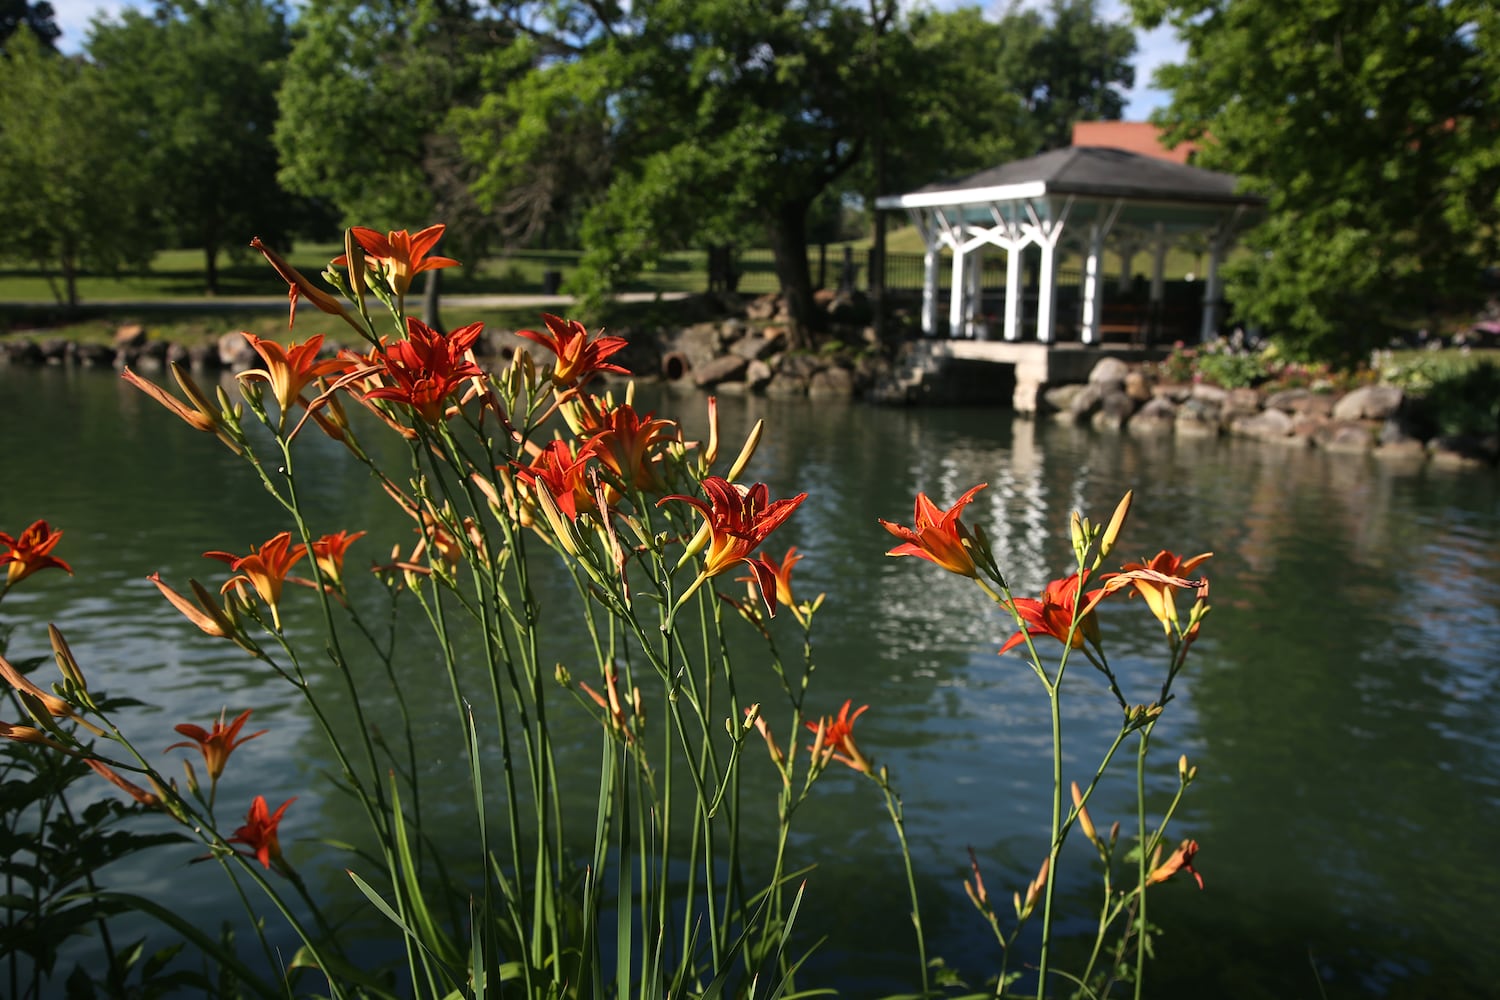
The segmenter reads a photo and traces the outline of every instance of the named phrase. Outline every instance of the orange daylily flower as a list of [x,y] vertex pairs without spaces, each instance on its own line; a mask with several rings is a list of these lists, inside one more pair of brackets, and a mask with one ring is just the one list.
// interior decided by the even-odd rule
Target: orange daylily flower
[[322,312],[340,317],[363,335],[365,330],[348,311],[337,297],[319,288],[261,241],[259,237],[254,237],[250,245],[261,253],[282,278],[288,283],[289,315],[288,329],[294,325],[296,309],[300,298],[304,297]]
[[429,424],[441,423],[448,415],[448,399],[461,389],[466,381],[484,373],[467,355],[483,328],[483,323],[474,323],[446,335],[437,332],[413,317],[407,317],[407,338],[389,347],[377,350],[370,360],[378,367],[374,373],[385,375],[392,384],[365,390],[364,397],[391,399],[408,404]]
[[710,501],[682,495],[665,496],[658,505],[674,500],[685,502],[693,506],[704,516],[710,533],[707,552],[699,580],[719,575],[740,563],[747,565],[752,572],[770,613],[774,616],[777,605],[777,588],[774,572],[766,565],[750,558],[750,553],[763,542],[768,535],[783,523],[806,498],[805,492],[793,498],[770,502],[766,484],[759,483],[747,488],[729,482],[721,477],[712,476],[703,479],[702,486]]
[[854,740],[852,732],[854,722],[870,707],[866,704],[850,714],[851,700],[846,700],[836,717],[826,716],[816,722],[809,721],[804,723],[805,727],[816,735],[815,743],[809,748],[815,758],[819,755],[836,760],[862,773],[872,774],[872,764],[860,751]]
[[[1158,580],[1139,576],[1131,581],[1134,590],[1142,596],[1151,612],[1169,633],[1172,625],[1178,622],[1175,594],[1176,587]],[[1148,571],[1165,577],[1184,578],[1199,565],[1211,557],[1213,553],[1204,553],[1185,559],[1167,550],[1162,550],[1149,561],[1124,563],[1122,570],[1126,572]]]
[[1146,876],[1146,884],[1157,884],[1165,881],[1181,870],[1187,870],[1197,882],[1200,890],[1204,888],[1203,878],[1193,867],[1192,862],[1199,850],[1199,846],[1195,840],[1184,840],[1164,862],[1157,863],[1160,856],[1160,846],[1153,856],[1153,868]]
[[1075,630],[1074,621],[1078,598],[1087,582],[1088,571],[1047,583],[1040,599],[1016,598],[1006,604],[1013,609],[1028,626],[1006,641],[998,652],[1002,654],[1024,642],[1024,635],[1035,637],[1049,635],[1065,643],[1071,642],[1072,648],[1081,648],[1086,638],[1096,645],[1101,641],[1094,608],[1105,593],[1104,587],[1083,594],[1085,603]]
[[[755,561],[764,566],[774,580],[775,591],[777,602],[782,605],[791,606],[795,604],[790,578],[793,567],[805,557],[798,553],[795,546],[789,548],[779,562],[773,559],[766,553],[760,553]],[[754,582],[754,578],[740,578],[740,579]]]
[[580,513],[598,513],[592,484],[588,475],[588,462],[594,449],[590,443],[576,453],[571,443],[555,438],[539,451],[531,464],[526,466],[514,462],[515,476],[533,491],[546,490],[555,503],[559,511],[571,521],[576,521]]
[[269,810],[265,798],[258,795],[254,800],[246,818],[245,824],[239,827],[229,839],[229,843],[245,844],[250,850],[247,856],[255,857],[269,870],[275,867],[284,869],[285,865],[279,843],[279,823],[290,804],[295,801],[295,797],[286,801],[273,814]]
[[220,551],[205,552],[204,556],[228,563],[235,574],[221,586],[221,594],[248,584],[252,586],[271,610],[274,623],[280,627],[278,606],[282,588],[288,572],[307,552],[302,544],[292,545],[290,532],[283,531],[261,545],[255,552],[242,556]]
[[270,384],[280,410],[279,422],[282,428],[305,387],[324,375],[342,371],[347,367],[347,362],[340,359],[317,360],[324,340],[322,334],[309,338],[306,342],[285,347],[275,341],[261,338],[248,332],[242,332],[242,336],[263,359],[266,367],[240,372],[237,378],[263,381]]
[[203,756],[208,773],[212,781],[216,783],[223,771],[232,752],[241,745],[265,733],[264,729],[241,738],[237,735],[254,710],[247,709],[225,726],[223,710],[209,731],[190,723],[179,724],[174,727],[179,734],[188,737],[188,741],[175,743],[165,748],[164,752],[179,748],[197,746]]
[[352,533],[342,530],[336,533],[325,534],[311,544],[311,553],[323,577],[334,587],[341,587],[343,565],[348,548],[353,542],[366,535],[366,530]]
[[6,589],[38,571],[47,568],[59,568],[72,576],[72,570],[68,563],[50,554],[60,540],[63,530],[54,531],[45,520],[37,520],[22,531],[19,536],[14,537],[4,532],[0,532],[0,544],[6,551],[0,551],[0,566],[6,566]]
[[591,406],[585,407],[588,428],[583,432],[600,461],[618,477],[625,489],[656,490],[661,486],[654,470],[656,458],[651,449],[677,437],[681,430],[674,421],[655,418],[652,412],[640,417],[630,404],[621,404],[603,411],[597,411]]
[[[364,251],[366,267],[380,275],[394,294],[405,297],[413,278],[421,272],[460,265],[459,261],[450,258],[430,255],[445,231],[445,224],[436,224],[412,234],[405,230],[391,231],[384,235],[375,230],[360,226],[351,227],[350,231]],[[331,263],[335,266],[348,266],[348,254],[335,258]]]
[[955,574],[978,579],[978,569],[968,546],[974,544],[973,536],[960,520],[960,514],[977,492],[988,484],[979,484],[963,494],[955,504],[946,511],[941,511],[921,492],[916,496],[913,528],[908,528],[880,519],[881,524],[904,543],[886,553],[892,556],[914,556],[928,560]]
[[517,335],[531,340],[549,349],[557,356],[552,377],[555,386],[562,389],[581,384],[598,371],[607,371],[628,374],[630,370],[604,360],[628,346],[628,341],[619,337],[599,337],[590,342],[586,327],[576,321],[568,320],[543,312],[542,317],[549,333],[545,334],[530,330],[517,330]]

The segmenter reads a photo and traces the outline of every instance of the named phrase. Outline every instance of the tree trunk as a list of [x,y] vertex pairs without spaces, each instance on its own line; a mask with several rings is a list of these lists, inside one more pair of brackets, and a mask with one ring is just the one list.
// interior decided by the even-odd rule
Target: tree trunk
[[65,313],[70,316],[77,312],[79,300],[77,286],[77,260],[71,246],[65,243],[59,261],[63,276],[65,299]]
[[205,260],[205,294],[212,297],[217,295],[219,290],[217,263],[218,249],[216,245],[206,244],[204,248]]
[[786,302],[789,321],[789,346],[794,349],[809,349],[812,345],[812,334],[815,323],[811,274],[807,259],[806,215],[807,202],[783,202],[769,227],[769,236],[781,292]]
[[440,285],[442,269],[434,269],[426,272],[425,282],[423,287],[422,302],[422,322],[431,329],[440,333],[445,333],[440,316]]

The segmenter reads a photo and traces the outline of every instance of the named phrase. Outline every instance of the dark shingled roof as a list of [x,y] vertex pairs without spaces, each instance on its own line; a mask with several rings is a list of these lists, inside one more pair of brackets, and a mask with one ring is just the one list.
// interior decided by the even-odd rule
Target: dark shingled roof
[[1110,147],[1066,147],[991,168],[954,181],[931,183],[913,193],[953,192],[957,195],[964,191],[1039,182],[1045,183],[1047,194],[1231,204],[1262,204],[1264,199],[1236,192],[1236,178],[1232,175],[1191,167]]

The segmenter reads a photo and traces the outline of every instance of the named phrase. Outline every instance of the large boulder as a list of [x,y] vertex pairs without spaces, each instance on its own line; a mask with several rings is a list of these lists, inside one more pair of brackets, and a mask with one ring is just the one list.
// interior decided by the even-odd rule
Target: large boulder
[[1143,404],[1128,421],[1126,428],[1131,434],[1150,435],[1168,434],[1172,432],[1177,418],[1178,406],[1167,397],[1157,396]]
[[700,365],[694,365],[690,372],[693,382],[700,388],[710,388],[725,382],[741,380],[749,362],[746,358],[733,354],[728,354],[713,358]]
[[229,371],[241,371],[255,366],[259,357],[245,337],[240,332],[230,332],[219,337],[217,343],[218,354],[221,366]]
[[1373,385],[1358,388],[1348,393],[1333,406],[1332,415],[1335,421],[1377,420],[1383,421],[1395,415],[1400,408],[1403,400],[1403,392],[1399,387],[1384,385]]
[[1292,416],[1278,409],[1266,409],[1250,414],[1242,414],[1231,419],[1229,426],[1230,432],[1237,435],[1262,440],[1276,440],[1291,437],[1294,431],[1294,425]]
[[819,370],[808,382],[807,393],[810,398],[835,398],[850,399],[854,394],[854,381],[852,372],[842,367],[835,366]]
[[1131,368],[1123,361],[1114,357],[1105,357],[1100,360],[1090,372],[1088,379],[1089,385],[1116,384],[1123,384]]

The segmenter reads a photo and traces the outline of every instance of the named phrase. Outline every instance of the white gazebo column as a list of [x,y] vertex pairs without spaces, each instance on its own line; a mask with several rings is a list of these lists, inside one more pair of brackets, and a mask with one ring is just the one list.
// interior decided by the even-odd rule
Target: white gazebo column
[[1221,242],[1216,238],[1210,242],[1209,255],[1204,284],[1202,321],[1200,331],[1200,342],[1207,342],[1217,338],[1219,322],[1219,301],[1221,290],[1218,270],[1220,261],[1221,249]]
[[949,337],[956,338],[969,335],[965,325],[967,294],[966,261],[967,254],[962,246],[954,247],[950,285],[949,318]]
[[967,283],[965,305],[965,335],[977,339],[989,339],[988,331],[984,327],[982,316],[984,253],[983,246],[975,248],[970,255],[966,255],[966,269]]
[[1133,259],[1138,249],[1138,245],[1134,240],[1120,243],[1118,247],[1118,251],[1120,258],[1120,269],[1117,289],[1122,293],[1128,293],[1132,285],[1132,271]]
[[1223,220],[1211,235],[1209,243],[1209,257],[1205,279],[1202,324],[1200,334],[1201,341],[1206,342],[1217,337],[1220,321],[1220,309],[1222,293],[1222,285],[1219,274],[1219,267],[1234,237],[1237,225],[1245,210],[1244,206],[1237,206],[1229,217]]
[[1031,221],[1025,228],[1032,241],[1037,243],[1041,251],[1041,257],[1036,325],[1037,341],[1049,343],[1055,340],[1055,321],[1057,290],[1056,281],[1056,250],[1074,199],[1068,197],[1054,217],[1043,223],[1037,213],[1034,201],[1027,201],[1026,209]]
[[1084,270],[1080,339],[1085,345],[1098,342],[1103,305],[1103,291],[1105,283],[1102,279],[1102,265],[1104,226],[1096,222],[1090,228]]
[[1055,339],[1056,284],[1055,267],[1055,239],[1039,241],[1041,256],[1036,325],[1037,340],[1048,344]]
[[1084,344],[1098,343],[1104,303],[1103,251],[1105,239],[1119,213],[1122,202],[1116,201],[1106,212],[1101,209],[1101,214],[1090,227],[1086,251],[1080,338]]
[[1164,300],[1165,294],[1164,280],[1167,245],[1164,223],[1156,222],[1154,228],[1152,276],[1150,286],[1148,331],[1151,338],[1159,336],[1162,331],[1165,308]]
[[1004,314],[1004,340],[1015,341],[1019,339],[1023,292],[1021,285],[1021,270],[1024,249],[1028,241],[1023,238],[1013,238],[1008,241],[1005,247],[1007,256],[1007,272]]
[[924,251],[924,280],[922,298],[921,326],[924,337],[933,337],[937,335],[938,318],[939,266],[939,246],[930,243]]

